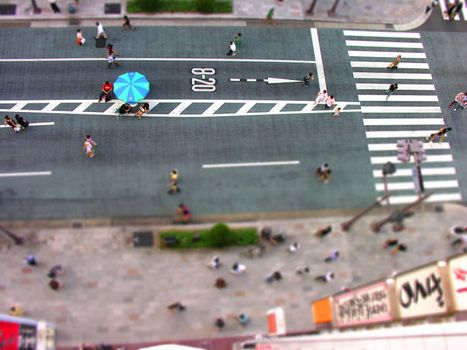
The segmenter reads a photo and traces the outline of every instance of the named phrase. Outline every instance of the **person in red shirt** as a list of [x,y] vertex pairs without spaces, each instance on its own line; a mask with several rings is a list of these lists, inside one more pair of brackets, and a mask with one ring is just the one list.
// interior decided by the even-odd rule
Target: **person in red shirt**
[[190,221],[191,217],[191,213],[188,207],[184,203],[180,203],[178,208],[177,213],[178,217],[180,218],[182,222],[186,224]]
[[113,84],[108,81],[104,81],[106,82],[102,85],[101,92],[99,99],[99,102],[105,101],[103,102],[109,102],[112,98],[113,88]]
[[9,126],[16,132],[20,132],[21,130],[21,126],[17,124],[16,123],[16,122],[7,115],[5,115],[4,120],[4,125],[8,125]]

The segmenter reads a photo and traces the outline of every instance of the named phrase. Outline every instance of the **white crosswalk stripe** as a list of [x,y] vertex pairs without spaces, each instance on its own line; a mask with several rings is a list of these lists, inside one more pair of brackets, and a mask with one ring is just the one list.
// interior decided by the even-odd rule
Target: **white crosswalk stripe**
[[[425,191],[433,193],[428,202],[462,201],[449,142],[449,133],[443,142],[428,143],[425,138],[445,125],[429,66],[419,33],[413,33],[355,30],[343,30],[356,87],[359,92],[358,98],[360,103],[373,173],[376,191],[381,195],[384,189],[382,166],[388,162],[396,163],[396,173],[387,176],[388,189],[391,193],[391,204],[404,204],[412,202],[418,198],[413,178],[414,162],[403,163],[397,159],[398,151],[397,140],[411,139],[424,141],[423,145],[426,152],[426,159],[421,164],[421,171],[424,181]],[[402,58],[397,69],[388,71],[387,67],[399,53]],[[390,84],[398,83],[398,89],[387,98],[386,92]]]

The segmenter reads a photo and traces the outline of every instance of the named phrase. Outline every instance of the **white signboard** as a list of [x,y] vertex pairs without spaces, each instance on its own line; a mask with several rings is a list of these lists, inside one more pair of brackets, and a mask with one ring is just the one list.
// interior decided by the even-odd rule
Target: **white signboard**
[[452,289],[453,298],[455,303],[455,307],[456,311],[460,311],[467,310],[467,254],[463,255],[449,260],[449,276]]
[[350,292],[334,296],[333,301],[335,323],[337,327],[343,327],[376,323],[388,321],[392,320],[392,315],[387,286],[384,282],[375,284],[354,290]]
[[447,309],[446,300],[439,268],[437,263],[425,267],[405,274],[400,275],[396,277],[396,299],[400,314],[401,319],[429,315],[446,313]]

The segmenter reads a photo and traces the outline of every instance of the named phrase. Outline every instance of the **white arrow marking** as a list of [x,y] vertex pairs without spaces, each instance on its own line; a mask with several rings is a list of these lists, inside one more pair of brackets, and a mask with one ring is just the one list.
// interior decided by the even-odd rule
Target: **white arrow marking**
[[291,83],[300,83],[303,81],[301,80],[292,80],[290,79],[276,78],[269,77],[263,80],[269,84],[274,84]]

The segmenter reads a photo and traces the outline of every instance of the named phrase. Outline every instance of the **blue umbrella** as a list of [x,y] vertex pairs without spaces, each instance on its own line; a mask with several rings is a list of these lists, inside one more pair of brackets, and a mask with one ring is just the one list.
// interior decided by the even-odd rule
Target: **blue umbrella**
[[125,102],[135,103],[143,99],[148,93],[150,84],[146,77],[138,72],[129,72],[119,76],[114,83],[114,93],[117,98]]

